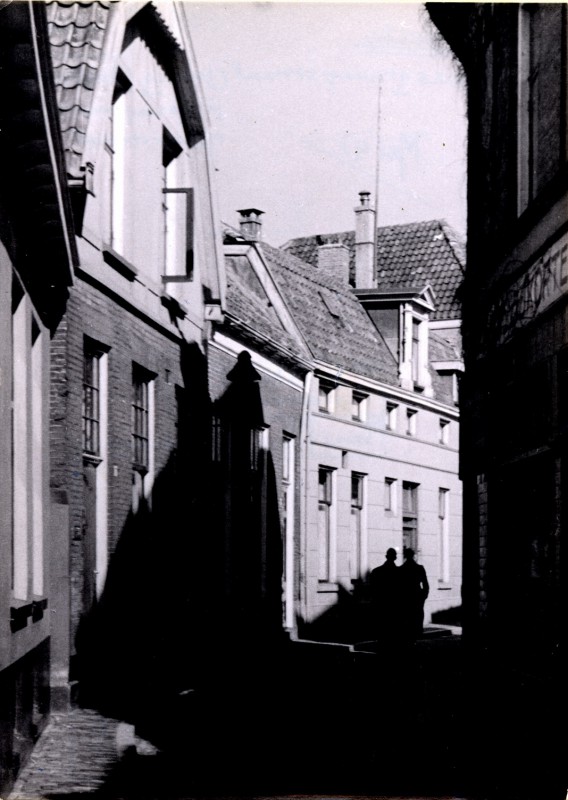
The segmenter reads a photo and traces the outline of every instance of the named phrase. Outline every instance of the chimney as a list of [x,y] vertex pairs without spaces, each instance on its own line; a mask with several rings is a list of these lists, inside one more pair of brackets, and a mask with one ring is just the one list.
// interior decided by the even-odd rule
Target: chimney
[[355,288],[374,288],[376,284],[375,277],[375,257],[376,217],[375,210],[370,203],[370,192],[364,191],[359,193],[360,205],[354,209],[356,217],[355,244]]
[[261,231],[262,223],[260,219],[261,215],[265,212],[255,208],[249,208],[236,211],[240,214],[240,231],[242,236],[248,241],[253,242],[260,241],[261,237]]
[[335,275],[347,283],[349,280],[349,250],[343,243],[327,243],[318,246],[317,254],[318,258],[317,267],[328,274]]

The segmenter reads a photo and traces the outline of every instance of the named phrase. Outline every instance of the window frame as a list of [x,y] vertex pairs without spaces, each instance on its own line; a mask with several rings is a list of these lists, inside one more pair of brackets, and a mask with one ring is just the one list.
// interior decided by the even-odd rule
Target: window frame
[[[403,481],[402,488],[402,519],[403,541],[404,547],[411,547],[416,553],[418,549],[418,538],[419,532],[418,528],[419,514],[419,490],[420,484],[408,481]],[[412,502],[410,504],[406,503],[409,498]]]
[[[351,570],[351,580],[361,579],[365,575],[367,568],[366,513],[366,484],[367,474],[355,471],[351,471],[350,509],[350,526],[352,551]],[[354,485],[358,489],[354,495]]]
[[320,378],[318,382],[318,411],[322,413],[333,414],[335,410],[335,391],[336,387],[330,382]]
[[[336,469],[319,464],[318,469],[318,581],[319,587],[335,583],[336,579],[335,538],[335,482]],[[322,485],[322,476],[325,476],[325,483]]]
[[397,494],[396,490],[397,486],[397,479],[386,476],[384,482],[383,506],[385,512],[394,516],[397,510]]
[[367,413],[367,404],[369,395],[359,390],[353,389],[352,392],[351,415],[353,421],[357,421],[362,422],[366,421]]
[[387,400],[386,405],[386,430],[393,431],[397,431],[397,419],[399,404]]

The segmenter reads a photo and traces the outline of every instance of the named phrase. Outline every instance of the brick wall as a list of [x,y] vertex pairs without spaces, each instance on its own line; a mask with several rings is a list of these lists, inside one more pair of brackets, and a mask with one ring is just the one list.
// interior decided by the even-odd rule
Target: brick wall
[[53,337],[51,372],[52,378],[51,401],[51,488],[58,491],[59,499],[66,494],[69,510],[70,528],[69,533],[71,568],[71,619],[72,637],[77,628],[82,611],[83,573],[83,490],[82,407],[84,337],[88,336],[108,349],[108,540],[110,557],[115,549],[130,512],[132,496],[131,439],[132,362],[137,363],[155,375],[155,474],[157,479],[167,465],[177,445],[177,409],[176,386],[183,386],[180,343],[119,305],[113,300],[87,283],[78,281],[72,291],[66,315]]

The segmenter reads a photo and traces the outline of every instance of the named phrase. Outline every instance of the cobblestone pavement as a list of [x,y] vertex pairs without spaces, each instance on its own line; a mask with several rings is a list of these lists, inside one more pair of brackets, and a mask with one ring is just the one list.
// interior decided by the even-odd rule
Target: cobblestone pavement
[[[159,753],[148,743],[134,737],[132,726],[107,718],[92,710],[74,709],[67,714],[54,714],[38,742],[28,762],[23,769],[8,800],[88,800],[111,798],[115,800],[137,800],[141,798],[157,800],[196,800],[200,796],[209,800],[328,800],[325,795],[303,794],[266,796],[261,793],[248,797],[242,794],[235,798],[227,792],[221,794],[181,792],[168,782],[168,769],[160,759]],[[342,796],[330,796],[329,800],[403,800],[391,795],[346,795]],[[405,796],[404,800],[431,800],[423,796]],[[449,795],[445,800],[460,800]]]
[[120,757],[120,727],[118,722],[104,717],[94,711],[81,709],[75,709],[64,715],[53,715],[37,743],[29,760],[19,775],[9,800],[39,800],[59,795],[95,792],[103,787]]

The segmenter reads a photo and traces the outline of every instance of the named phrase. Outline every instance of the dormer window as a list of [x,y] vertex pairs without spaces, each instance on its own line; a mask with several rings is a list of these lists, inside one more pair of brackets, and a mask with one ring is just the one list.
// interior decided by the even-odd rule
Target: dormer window
[[320,379],[319,383],[318,404],[318,408],[320,412],[329,413],[333,413],[334,409],[334,386]]
[[431,378],[428,367],[428,314],[419,312],[413,304],[407,303],[402,307],[404,338],[400,354],[401,358],[400,368],[401,382],[403,388],[422,393],[430,397],[432,393]]

